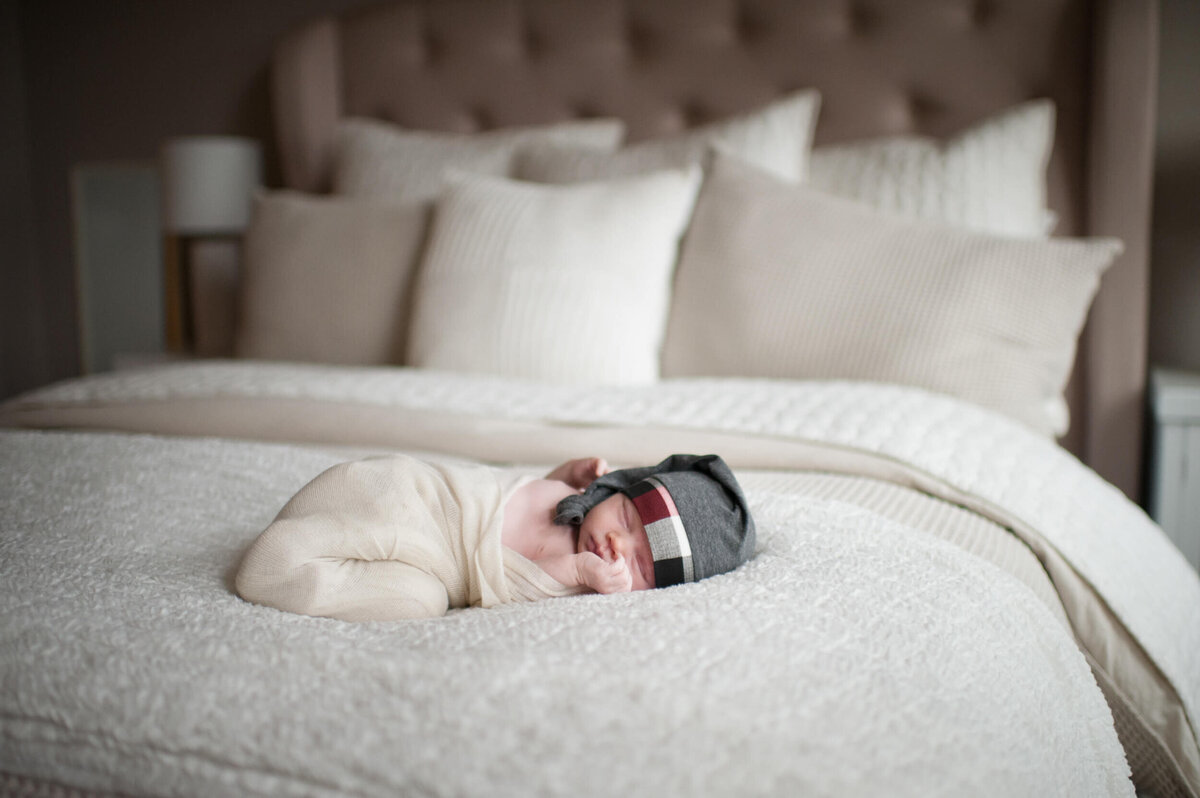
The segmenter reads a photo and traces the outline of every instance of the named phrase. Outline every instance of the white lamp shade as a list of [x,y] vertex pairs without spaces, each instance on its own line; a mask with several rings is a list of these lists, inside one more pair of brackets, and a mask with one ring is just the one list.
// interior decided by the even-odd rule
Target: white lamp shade
[[252,196],[261,183],[261,150],[257,141],[239,137],[198,136],[171,139],[162,147],[161,160],[163,187],[163,221],[165,229],[172,233],[190,235],[234,233],[245,229],[249,222]]

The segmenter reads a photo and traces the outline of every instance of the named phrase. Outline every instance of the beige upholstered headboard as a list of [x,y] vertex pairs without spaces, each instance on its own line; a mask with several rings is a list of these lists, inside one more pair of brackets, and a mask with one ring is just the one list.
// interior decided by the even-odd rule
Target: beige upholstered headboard
[[1057,105],[1058,132],[1050,172],[1052,205],[1060,216],[1058,235],[1114,235],[1126,241],[1125,255],[1106,275],[1083,338],[1071,391],[1072,429],[1063,443],[1132,497],[1138,494],[1147,324],[1148,238],[1157,44],[1157,7],[1151,0],[481,0],[400,0],[316,20],[290,34],[276,49],[273,68],[274,113],[285,180],[290,187],[319,192],[329,186],[332,137],[337,120],[348,115],[386,119],[410,127],[464,132],[580,117],[617,116],[627,121],[633,140],[668,133],[744,110],[799,87],[816,87],[823,93],[817,143],[905,132],[944,136],[1022,100],[1049,96]]

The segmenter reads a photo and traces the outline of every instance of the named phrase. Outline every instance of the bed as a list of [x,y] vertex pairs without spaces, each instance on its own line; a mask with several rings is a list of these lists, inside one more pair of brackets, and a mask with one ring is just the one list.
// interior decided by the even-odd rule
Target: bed
[[[1200,578],[1135,502],[1144,368],[1146,255],[1156,7],[1144,2],[798,2],[794,0],[399,0],[314,20],[285,36],[272,57],[273,110],[286,188],[260,195],[244,249],[235,328],[196,331],[226,355],[67,380],[0,405],[0,793],[26,795],[1113,795],[1200,796]],[[720,453],[739,475],[759,528],[756,556],[730,574],[662,590],[455,609],[434,620],[354,623],[287,613],[240,600],[233,586],[241,556],[293,493],[340,461],[397,452],[524,475],[588,454],[620,466],[650,464],[673,452]]]

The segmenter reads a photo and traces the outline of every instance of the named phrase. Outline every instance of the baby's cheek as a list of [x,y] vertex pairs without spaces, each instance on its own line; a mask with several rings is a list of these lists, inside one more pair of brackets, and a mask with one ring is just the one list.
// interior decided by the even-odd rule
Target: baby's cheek
[[640,530],[639,553],[641,565],[641,573],[643,586],[635,589],[651,589],[655,587],[654,564],[653,553],[649,543],[647,534],[644,528]]
[[630,571],[632,579],[632,590],[644,590],[653,588],[652,576],[647,574],[644,565],[631,564]]

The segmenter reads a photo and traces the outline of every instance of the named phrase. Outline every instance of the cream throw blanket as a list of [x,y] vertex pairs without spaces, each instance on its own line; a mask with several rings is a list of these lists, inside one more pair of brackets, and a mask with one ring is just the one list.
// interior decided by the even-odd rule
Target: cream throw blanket
[[249,601],[297,613],[359,621],[438,617],[451,608],[488,606],[580,592],[559,583],[533,563],[501,543],[503,512],[508,499],[528,478],[500,480],[498,473],[484,466],[438,466],[399,455],[343,463],[326,470],[298,492],[248,550],[237,573],[236,591]]

